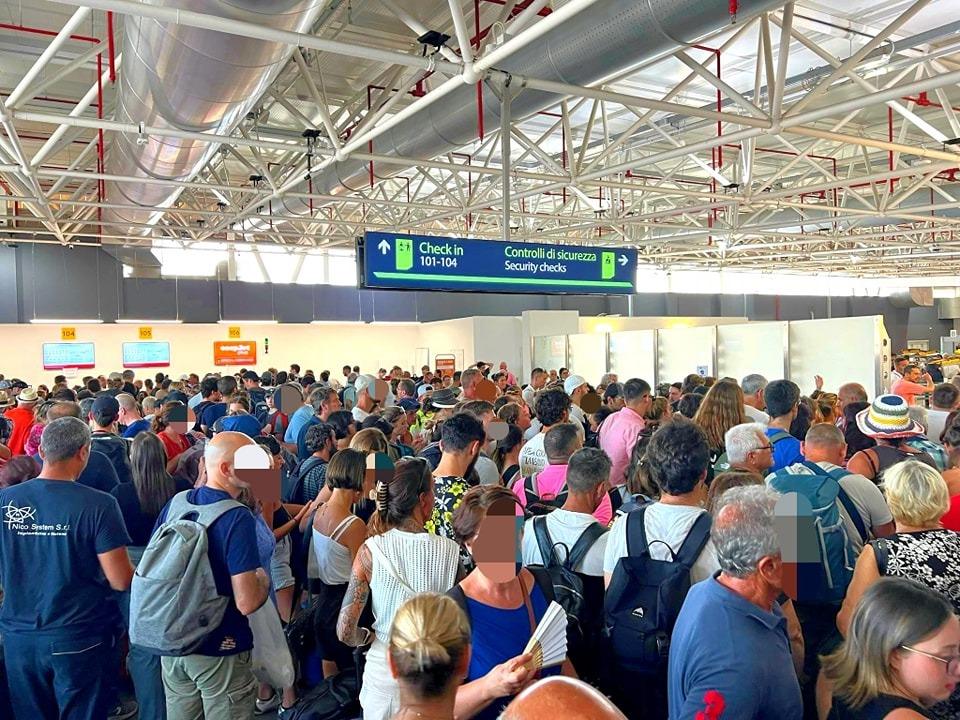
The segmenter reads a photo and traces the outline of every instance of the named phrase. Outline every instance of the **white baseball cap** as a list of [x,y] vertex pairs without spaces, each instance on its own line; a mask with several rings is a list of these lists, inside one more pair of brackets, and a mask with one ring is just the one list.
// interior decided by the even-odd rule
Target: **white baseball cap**
[[579,387],[586,384],[586,380],[580,375],[569,375],[564,382],[564,390],[567,395],[571,395]]

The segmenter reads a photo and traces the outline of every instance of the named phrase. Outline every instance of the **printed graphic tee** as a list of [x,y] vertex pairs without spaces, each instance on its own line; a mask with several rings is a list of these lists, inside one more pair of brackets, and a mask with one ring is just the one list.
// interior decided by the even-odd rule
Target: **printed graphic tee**
[[97,556],[130,543],[117,501],[109,494],[72,482],[37,478],[0,491],[0,581],[4,589],[4,600],[0,610],[0,631],[7,633],[39,632],[54,638],[79,638],[101,634],[104,628],[116,627],[121,621],[115,595],[104,576]]

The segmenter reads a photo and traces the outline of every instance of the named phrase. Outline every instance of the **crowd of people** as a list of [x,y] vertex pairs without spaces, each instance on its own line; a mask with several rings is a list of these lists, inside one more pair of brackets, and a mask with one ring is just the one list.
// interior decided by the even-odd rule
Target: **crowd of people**
[[[807,390],[786,379],[688,377],[659,386],[607,372],[595,386],[573,370],[535,368],[524,383],[506,366],[479,362],[461,371],[343,368],[339,374],[291,368],[140,378],[131,370],[75,382],[58,375],[49,386],[0,376],[0,635],[0,715],[20,720],[235,719],[275,713],[285,719],[448,720],[550,717],[647,720],[899,720],[960,718],[960,385],[939,382],[898,357],[891,392],[872,397],[856,382],[828,389],[818,376]],[[554,657],[538,644],[560,606],[566,650]]]

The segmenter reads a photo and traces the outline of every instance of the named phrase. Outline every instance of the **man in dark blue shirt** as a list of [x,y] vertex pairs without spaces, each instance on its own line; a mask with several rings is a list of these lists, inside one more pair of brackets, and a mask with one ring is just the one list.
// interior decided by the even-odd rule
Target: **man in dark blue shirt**
[[[230,598],[221,624],[213,629],[195,653],[187,656],[161,658],[169,718],[219,718],[253,716],[256,695],[256,685],[251,666],[252,634],[245,616],[258,609],[268,597],[270,581],[260,563],[257,548],[256,521],[251,511],[243,507],[227,511],[208,530],[208,555],[218,594]],[[221,432],[205,445],[204,458],[206,485],[190,492],[187,499],[193,504],[205,505],[229,498],[236,499],[248,484],[242,479],[243,471],[235,469],[234,456],[239,448],[254,443],[248,436],[236,432]],[[166,521],[167,508],[163,509],[157,523],[158,527]]]
[[674,628],[670,646],[668,682],[670,720],[693,720],[697,718],[735,718],[739,720],[801,720],[803,705],[785,619],[776,599],[782,595],[784,567],[775,522],[775,509],[779,495],[764,486],[734,487],[722,496],[710,535],[716,548],[721,570],[717,575],[690,588]]
[[326,423],[329,418],[330,414],[342,408],[338,393],[329,386],[325,386],[317,389],[310,393],[308,400],[313,410],[313,414],[300,428],[296,437],[298,459],[302,460],[308,457],[311,453],[307,448],[306,437],[309,428],[320,423]]
[[114,685],[119,666],[118,641],[121,619],[114,592],[129,589],[133,573],[126,549],[129,539],[115,498],[74,482],[88,463],[92,437],[88,426],[75,417],[62,417],[47,424],[39,446],[44,465],[38,477],[0,492],[0,578],[5,594],[0,616],[9,686],[17,692],[13,715],[19,720],[56,717],[106,718],[115,699]]

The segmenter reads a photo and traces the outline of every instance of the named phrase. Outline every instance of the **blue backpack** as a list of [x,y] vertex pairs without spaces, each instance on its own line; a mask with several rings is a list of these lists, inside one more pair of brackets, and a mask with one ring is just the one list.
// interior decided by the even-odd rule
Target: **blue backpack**
[[[842,601],[852,576],[856,556],[845,526],[840,508],[842,504],[864,543],[868,538],[862,518],[849,496],[840,485],[839,480],[850,473],[842,468],[828,472],[815,463],[804,460],[803,465],[814,474],[792,474],[783,469],[768,478],[768,486],[782,494],[796,494],[797,538],[797,601],[807,603],[836,603]],[[813,521],[811,525],[804,520]]]

